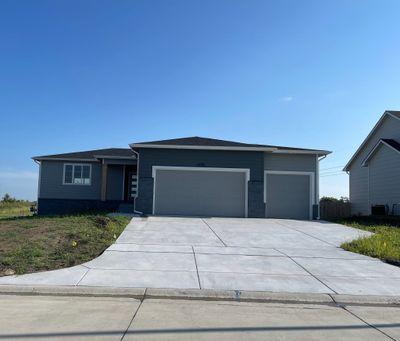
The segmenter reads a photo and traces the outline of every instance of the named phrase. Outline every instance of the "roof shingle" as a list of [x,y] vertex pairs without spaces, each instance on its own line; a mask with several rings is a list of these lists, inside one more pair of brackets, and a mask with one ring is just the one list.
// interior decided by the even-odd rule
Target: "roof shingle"
[[65,153],[41,156],[36,156],[31,159],[37,160],[50,159],[78,159],[97,160],[96,156],[100,156],[105,157],[107,156],[112,157],[125,157],[130,158],[135,156],[134,152],[128,148],[110,148],[106,149],[101,149],[78,152]]
[[288,150],[311,151],[319,151],[324,153],[328,153],[328,151],[311,149],[290,147],[278,146],[274,145],[254,144],[245,143],[234,141],[223,140],[203,137],[195,136],[192,137],[188,137],[172,139],[143,142],[140,142],[131,144],[132,148],[137,145],[146,146],[156,145],[165,146],[191,146],[202,147],[200,146],[209,147],[236,147],[259,148],[274,148],[282,150]]

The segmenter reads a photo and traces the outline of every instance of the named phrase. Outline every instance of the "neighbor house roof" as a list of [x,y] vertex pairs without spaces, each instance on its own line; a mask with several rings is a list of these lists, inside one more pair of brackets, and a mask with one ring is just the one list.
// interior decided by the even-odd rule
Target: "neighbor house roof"
[[326,155],[330,153],[329,151],[323,150],[300,148],[288,147],[272,145],[256,144],[252,144],[234,141],[223,140],[203,137],[196,136],[192,137],[188,137],[164,140],[134,143],[129,145],[133,148],[157,148],[180,149],[198,149],[221,150],[236,150],[259,151],[265,151],[287,153],[296,153],[311,154]]
[[87,161],[97,161],[100,159],[111,158],[119,158],[117,159],[126,158],[136,158],[135,153],[131,149],[127,148],[110,148],[106,149],[101,149],[78,152],[65,153],[41,156],[36,156],[31,158],[38,161],[45,160],[64,160]]
[[363,161],[361,165],[366,166],[369,161],[370,160],[371,160],[375,153],[378,149],[379,146],[384,145],[385,145],[390,148],[399,153],[400,153],[400,143],[392,139],[380,139],[371,151]]
[[395,118],[400,120],[400,111],[390,110],[386,110],[380,118],[379,120],[368,135],[354,154],[343,169],[343,171],[348,171],[351,164],[355,159],[369,140],[370,138],[373,134],[380,126],[385,118],[388,116]]

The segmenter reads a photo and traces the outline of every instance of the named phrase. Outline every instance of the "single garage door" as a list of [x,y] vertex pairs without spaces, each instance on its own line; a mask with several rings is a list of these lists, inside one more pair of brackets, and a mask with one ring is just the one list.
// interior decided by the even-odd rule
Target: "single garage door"
[[213,216],[228,217],[243,217],[247,216],[247,192],[248,170],[230,169],[196,168],[183,168],[177,169],[173,167],[158,167],[153,167],[154,191],[153,213],[161,215]]
[[265,174],[265,187],[266,217],[273,218],[298,219],[308,220],[312,218],[312,211],[313,175],[306,173],[272,173],[274,172]]

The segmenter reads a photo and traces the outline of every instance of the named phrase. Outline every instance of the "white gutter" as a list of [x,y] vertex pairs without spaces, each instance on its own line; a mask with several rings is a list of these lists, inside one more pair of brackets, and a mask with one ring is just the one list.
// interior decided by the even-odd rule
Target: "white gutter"
[[94,158],[72,158],[56,158],[38,157],[33,157],[32,159],[35,161],[69,161],[88,162],[99,162],[99,160]]
[[326,158],[327,156],[328,155],[323,155],[320,159],[318,154],[317,156],[316,154],[316,197],[318,208],[318,210],[316,219],[319,220],[320,220],[320,195],[319,191],[320,185],[320,171],[319,162]]
[[38,213],[39,209],[39,200],[40,196],[41,180],[41,162],[40,162],[36,160],[34,160],[35,163],[39,165],[39,169],[38,182],[37,199],[36,205],[37,211]]

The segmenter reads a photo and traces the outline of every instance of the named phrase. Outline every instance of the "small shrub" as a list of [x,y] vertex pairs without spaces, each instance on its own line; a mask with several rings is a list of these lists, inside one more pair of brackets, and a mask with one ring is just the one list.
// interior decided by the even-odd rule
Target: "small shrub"
[[112,220],[108,217],[98,215],[93,217],[93,221],[96,227],[102,228],[106,228],[109,223]]

